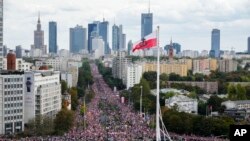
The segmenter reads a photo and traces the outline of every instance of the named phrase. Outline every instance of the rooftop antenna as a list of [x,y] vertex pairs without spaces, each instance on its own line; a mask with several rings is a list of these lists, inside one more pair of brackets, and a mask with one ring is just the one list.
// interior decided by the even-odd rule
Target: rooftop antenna
[[103,12],[103,23],[105,21],[104,14]]

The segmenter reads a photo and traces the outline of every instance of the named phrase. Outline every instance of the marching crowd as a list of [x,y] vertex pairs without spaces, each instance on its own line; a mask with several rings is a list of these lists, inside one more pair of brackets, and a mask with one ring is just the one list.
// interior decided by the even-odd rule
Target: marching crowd
[[[148,140],[150,141],[155,139],[155,130],[148,127],[148,122],[141,117],[138,112],[134,112],[132,108],[120,102],[120,99],[118,93],[111,90],[105,82],[102,77],[99,73],[96,65],[92,64],[91,63],[92,75],[94,79],[94,83],[92,86],[95,96],[87,106],[87,112],[83,115],[80,114],[80,105],[76,112],[76,117],[75,121],[74,126],[70,131],[62,136],[33,137],[29,137],[20,139],[18,140],[25,141],[44,141],[42,140],[51,141],[105,141],[103,140],[118,141]],[[204,137],[190,136],[182,135],[182,136],[172,133],[169,134],[173,140],[186,141],[212,141],[214,140],[219,141],[223,141],[210,137]],[[80,103],[83,104],[83,100],[79,100]],[[5,140],[9,140],[7,139],[0,139],[0,141]]]

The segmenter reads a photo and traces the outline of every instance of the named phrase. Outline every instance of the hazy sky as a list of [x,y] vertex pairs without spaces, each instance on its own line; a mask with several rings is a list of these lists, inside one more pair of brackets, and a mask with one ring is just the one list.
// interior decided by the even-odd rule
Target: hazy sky
[[[127,41],[130,39],[136,41],[140,39],[140,25],[141,13],[148,11],[148,0],[4,0],[4,44],[11,48],[15,48],[16,45],[22,45],[25,49],[30,49],[30,45],[33,44],[33,32],[36,28],[38,13],[39,10],[41,14],[42,29],[45,31],[45,44],[48,44],[48,22],[52,20],[57,22],[58,28],[58,43],[59,49],[69,49],[69,28],[77,25],[78,24],[86,28],[87,28],[87,24],[95,20],[102,20],[104,16],[109,22],[109,26],[110,30],[109,35],[110,46],[111,44],[111,30],[114,20],[116,24],[123,24],[125,33],[127,34]],[[171,37],[173,38],[173,42],[177,42],[182,45],[182,49],[199,50],[210,50],[211,46],[211,30],[218,27],[221,31],[221,49],[224,50],[234,47],[236,51],[245,51],[247,47],[247,37],[250,36],[250,0],[151,0],[151,12],[153,12],[154,24],[154,29],[158,24],[160,27],[160,45],[162,46],[168,43]]]

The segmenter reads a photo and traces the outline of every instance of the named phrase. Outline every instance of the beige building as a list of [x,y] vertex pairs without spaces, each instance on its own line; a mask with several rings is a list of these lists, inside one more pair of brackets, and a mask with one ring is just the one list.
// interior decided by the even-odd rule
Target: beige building
[[187,64],[187,68],[188,70],[192,70],[192,66],[193,60],[191,59],[179,59],[179,63]]
[[219,71],[222,72],[229,72],[236,71],[237,70],[237,66],[238,64],[236,60],[226,59],[224,60],[219,60]]
[[[161,74],[164,73],[168,74],[173,73],[177,74],[181,76],[187,76],[187,64],[173,63],[166,63],[168,64],[161,63],[160,66],[160,72]],[[143,72],[154,71],[158,70],[157,69],[157,67],[156,63],[145,63],[143,66]]]

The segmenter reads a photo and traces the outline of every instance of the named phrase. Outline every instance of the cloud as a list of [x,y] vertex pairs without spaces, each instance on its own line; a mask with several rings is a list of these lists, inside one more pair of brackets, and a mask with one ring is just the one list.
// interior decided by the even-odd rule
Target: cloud
[[[127,40],[132,39],[134,42],[140,38],[140,29],[141,13],[144,13],[148,11],[148,0],[108,0],[104,1],[96,0],[70,0],[6,0],[4,3],[4,44],[12,48],[20,44],[26,48],[30,48],[30,45],[33,44],[33,31],[35,30],[36,26],[38,11],[41,12],[42,27],[45,32],[45,43],[48,43],[48,22],[52,20],[57,21],[58,29],[58,43],[60,48],[69,49],[69,28],[73,27],[77,24],[83,25],[83,27],[87,27],[87,24],[95,20],[102,20],[104,16],[110,23],[110,43],[111,41],[111,29],[115,18],[116,24],[123,24],[124,31],[127,35]],[[210,38],[212,28],[221,28],[221,46],[226,48],[227,47],[235,46],[239,50],[245,50],[246,46],[246,40],[247,36],[250,36],[250,0],[167,0],[159,0],[153,1],[151,0],[151,8],[150,8],[154,15],[154,27],[159,24],[161,27],[161,44],[163,45],[169,43],[171,35],[175,41],[182,44],[183,49],[197,49],[201,50],[205,49],[210,50]],[[236,41],[232,39],[238,39]]]

